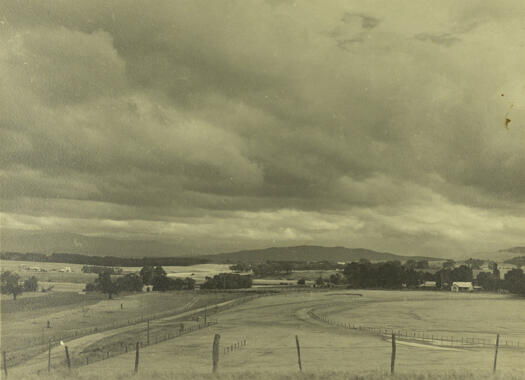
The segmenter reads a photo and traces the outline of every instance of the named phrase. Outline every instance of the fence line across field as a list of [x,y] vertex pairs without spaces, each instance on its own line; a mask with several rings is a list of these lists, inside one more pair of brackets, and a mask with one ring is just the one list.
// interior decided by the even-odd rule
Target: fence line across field
[[[361,331],[385,337],[389,337],[394,332],[398,339],[418,343],[426,344],[430,343],[434,345],[456,347],[494,347],[495,343],[494,339],[478,337],[457,337],[449,335],[434,334],[422,331],[403,329],[396,329],[365,326],[348,322],[336,321],[331,319],[324,315],[320,315],[311,310],[307,313],[315,319],[330,325],[347,329]],[[500,339],[499,344],[499,348],[516,349],[525,350],[525,345],[518,340]]]
[[[152,321],[172,316],[176,313],[190,313],[184,317],[202,316],[204,318],[220,311],[224,311],[259,297],[263,296],[263,294],[246,296],[212,305],[204,306],[194,310],[178,311],[171,310],[137,318],[114,322],[102,326],[78,329],[71,333],[67,334],[54,335],[50,337],[35,337],[36,340],[33,346],[41,347],[41,352],[45,352],[50,344],[52,349],[60,344],[60,342],[78,338],[88,335],[126,327],[131,326],[138,325]],[[25,349],[10,354],[7,350],[7,356],[5,362],[6,367],[13,367],[21,362],[21,357],[27,353]],[[1,367],[4,368],[4,360]],[[24,359],[31,359],[29,357]]]
[[[88,364],[126,353],[135,351],[133,371],[137,373],[140,367],[140,349],[150,346],[147,342],[138,341],[133,344],[126,344],[125,352],[120,351],[116,352],[107,351],[106,355],[96,359],[90,362],[90,356],[86,356],[86,363],[74,362],[74,366],[78,367],[84,364]],[[163,336],[156,335],[151,345],[165,341],[195,331],[217,324],[217,322],[208,321],[205,323],[182,330],[180,330],[175,334],[163,334]],[[214,334],[212,350],[212,373],[219,371],[220,351],[220,334]],[[391,342],[390,369],[391,375],[395,372],[397,337],[396,333],[392,332],[389,337]],[[226,353],[231,353],[244,347],[248,344],[246,338],[227,345],[223,349],[223,356],[227,356]],[[304,364],[301,357],[301,348],[299,336],[295,334],[295,343],[297,354],[297,360],[298,370],[302,373]],[[493,362],[493,372],[495,373],[497,368],[498,350],[500,346],[500,336],[497,334],[495,345],[495,350]],[[68,349],[68,346],[61,342],[64,346],[65,354],[65,364],[69,370],[73,366]],[[334,325],[344,327],[350,325],[338,322]],[[6,366],[3,367],[6,378],[8,372]],[[283,347],[292,350],[294,346],[290,345]],[[328,319],[323,316],[317,316],[323,321]],[[52,371],[50,363],[48,365],[48,372]],[[157,352],[169,352],[169,350],[161,350]],[[3,354],[5,364],[5,351]],[[310,349],[314,347],[310,346],[306,347]],[[64,365],[62,360],[60,366]],[[43,370],[36,373],[40,374]],[[155,353],[155,351],[147,353]]]

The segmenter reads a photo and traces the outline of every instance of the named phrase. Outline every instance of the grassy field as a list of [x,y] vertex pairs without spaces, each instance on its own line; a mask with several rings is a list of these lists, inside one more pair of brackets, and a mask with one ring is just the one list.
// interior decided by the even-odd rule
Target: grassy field
[[[68,340],[98,331],[110,330],[125,325],[132,324],[139,320],[155,319],[161,315],[179,312],[230,299],[238,298],[243,294],[236,293],[207,293],[195,291],[182,291],[161,293],[156,292],[121,295],[112,300],[108,300],[103,294],[95,293],[84,295],[76,293],[49,293],[44,296],[2,301],[1,336],[2,350],[8,351],[10,360],[16,363],[46,349],[48,341]],[[47,329],[47,321],[51,323]]]
[[428,335],[443,336],[453,336],[459,338],[473,336],[490,339],[494,339],[496,333],[501,334],[503,339],[521,340],[525,347],[525,299],[511,296],[504,297],[494,294],[459,294],[448,292],[401,292],[367,291],[367,296],[373,300],[364,299],[359,303],[359,307],[350,307],[335,305],[323,309],[321,314],[328,315],[333,319],[339,321],[374,327],[412,331],[425,331]]
[[459,371],[449,370],[438,374],[421,372],[417,373],[400,373],[391,375],[382,371],[358,373],[346,371],[310,371],[306,372],[290,371],[285,372],[267,371],[252,371],[248,372],[208,374],[198,373],[184,373],[168,371],[144,371],[138,374],[128,371],[111,370],[102,373],[94,372],[89,373],[78,371],[64,371],[50,375],[43,375],[27,377],[31,380],[69,379],[74,378],[80,380],[107,380],[108,378],[118,380],[126,380],[131,376],[138,380],[161,380],[182,379],[205,380],[239,380],[243,379],[260,380],[272,379],[277,380],[379,380],[387,379],[396,380],[522,380],[525,375],[524,371],[507,371],[494,375],[485,372]]
[[[525,301],[502,295],[472,294],[456,294],[436,292],[387,291],[359,291],[363,296],[356,295],[356,291],[343,290],[287,292],[258,298],[217,314],[218,324],[196,332],[140,349],[140,372],[146,379],[155,371],[169,378],[174,374],[179,378],[208,378],[211,370],[211,348],[214,334],[221,334],[220,371],[224,378],[266,378],[268,371],[282,374],[280,378],[322,378],[331,372],[334,378],[346,378],[354,374],[372,379],[380,378],[390,370],[391,343],[383,338],[365,333],[331,326],[310,317],[309,311],[328,313],[335,318],[360,317],[364,323],[375,323],[396,326],[417,321],[425,328],[447,328],[479,334],[493,334],[496,329],[519,336],[525,333],[525,325],[519,325],[520,315],[525,315]],[[396,366],[400,379],[466,379],[491,378],[494,353],[493,348],[448,349],[422,345],[412,346],[398,343]],[[78,368],[78,378],[95,378],[101,373],[113,373],[111,379],[131,374],[136,353],[130,352]],[[524,350],[501,349],[498,358],[498,378],[523,378],[522,360],[525,354]],[[297,377],[297,356],[295,342],[295,335],[299,336],[304,376]],[[88,345],[75,344],[71,341],[71,356],[78,356]],[[224,348],[244,339],[248,344],[232,352],[225,352]],[[22,367],[12,369],[20,379],[32,374]],[[491,309],[487,314],[477,314],[478,325],[473,326],[471,311],[479,313]],[[59,353],[52,359],[57,366],[63,365],[63,354]],[[414,314],[404,313],[406,307]],[[451,313],[449,317],[443,318],[444,313]]]

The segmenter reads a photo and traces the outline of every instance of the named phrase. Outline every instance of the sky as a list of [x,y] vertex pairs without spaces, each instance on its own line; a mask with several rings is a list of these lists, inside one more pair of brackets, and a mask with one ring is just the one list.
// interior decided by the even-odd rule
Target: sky
[[0,4],[0,250],[140,256],[195,255],[274,246],[309,245],[360,247],[409,255],[428,255],[453,258],[525,244],[525,6],[521,0],[447,1],[318,1],[266,0],[175,1],[19,0]]

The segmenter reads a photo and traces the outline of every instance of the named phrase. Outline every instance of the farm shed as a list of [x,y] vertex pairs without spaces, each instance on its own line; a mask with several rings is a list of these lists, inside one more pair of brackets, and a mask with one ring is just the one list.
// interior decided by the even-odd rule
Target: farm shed
[[425,281],[424,283],[420,285],[420,288],[423,289],[435,289],[437,288],[437,284],[436,281]]
[[473,285],[472,282],[453,282],[451,289],[452,292],[470,292],[474,291]]

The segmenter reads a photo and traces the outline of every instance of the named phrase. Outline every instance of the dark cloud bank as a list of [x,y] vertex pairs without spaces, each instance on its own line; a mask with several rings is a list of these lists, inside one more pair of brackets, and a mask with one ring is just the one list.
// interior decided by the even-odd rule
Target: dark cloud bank
[[[181,255],[290,244],[343,245],[418,255],[453,256],[523,244],[525,225],[525,76],[522,21],[525,7],[519,2],[485,1],[482,7],[475,2],[427,2],[313,3],[241,1],[159,1],[147,5],[129,1],[12,1],[0,5],[0,105],[1,241],[3,250],[65,251],[102,254]],[[502,125],[509,110],[512,121],[508,130]]]

